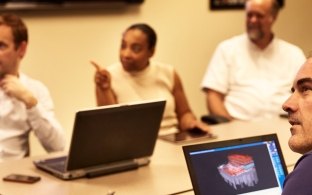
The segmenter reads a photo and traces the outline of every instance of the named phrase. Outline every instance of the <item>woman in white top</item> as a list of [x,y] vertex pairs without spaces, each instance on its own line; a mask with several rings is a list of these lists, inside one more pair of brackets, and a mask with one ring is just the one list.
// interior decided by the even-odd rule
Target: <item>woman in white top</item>
[[209,132],[210,128],[204,123],[196,119],[190,108],[180,79],[173,66],[156,62],[150,60],[154,53],[157,38],[154,30],[146,24],[135,24],[127,28],[123,35],[120,50],[120,62],[109,66],[105,69],[93,62],[92,63],[97,69],[95,76],[97,106],[142,100],[146,100],[158,98],[162,98],[166,99],[166,106],[161,127],[161,131],[173,129],[183,131],[196,128]]

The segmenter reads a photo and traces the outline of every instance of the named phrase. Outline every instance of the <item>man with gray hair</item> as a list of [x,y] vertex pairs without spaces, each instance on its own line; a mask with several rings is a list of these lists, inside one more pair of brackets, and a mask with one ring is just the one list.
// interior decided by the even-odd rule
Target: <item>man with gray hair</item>
[[286,178],[284,182],[284,186],[282,195],[308,195],[312,194],[312,187],[311,183],[312,175],[312,171],[311,167],[312,161],[312,96],[312,57],[310,57],[302,66],[299,70],[294,80],[293,85],[291,88],[292,93],[290,97],[284,102],[283,107],[284,111],[288,112],[288,120],[291,125],[290,131],[291,135],[288,144],[292,151],[299,153],[304,155],[297,161],[294,169]]
[[208,112],[213,115],[217,115],[222,116],[230,120],[234,119],[245,120],[257,120],[277,116],[283,112],[280,106],[290,94],[289,89],[292,83],[292,80],[299,67],[306,59],[301,49],[296,46],[278,38],[273,33],[272,28],[277,18],[280,7],[276,0],[248,0],[245,5],[246,19],[246,33],[228,39],[219,44],[209,64],[201,85],[202,89],[205,93]]

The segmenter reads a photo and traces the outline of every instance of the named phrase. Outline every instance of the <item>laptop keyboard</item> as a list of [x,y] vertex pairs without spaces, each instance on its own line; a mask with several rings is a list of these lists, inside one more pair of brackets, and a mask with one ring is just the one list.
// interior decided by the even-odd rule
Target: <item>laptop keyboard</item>
[[64,172],[65,168],[65,161],[61,161],[63,162],[58,162],[50,164],[48,166],[58,171],[63,172]]
[[65,171],[66,161],[67,157],[59,157],[61,158],[57,158],[50,161],[51,162],[45,162],[47,163],[46,165],[51,168],[58,171],[63,172]]

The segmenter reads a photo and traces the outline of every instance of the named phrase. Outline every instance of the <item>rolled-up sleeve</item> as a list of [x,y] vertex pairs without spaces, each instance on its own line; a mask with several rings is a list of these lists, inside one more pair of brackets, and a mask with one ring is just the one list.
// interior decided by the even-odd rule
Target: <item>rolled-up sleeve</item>
[[65,146],[65,135],[64,131],[62,127],[56,118],[54,112],[54,105],[52,99],[48,90],[41,82],[38,82],[35,88],[34,92],[36,96],[38,102],[36,106],[32,108],[27,110],[28,120],[29,126],[30,124],[31,129],[39,140],[42,145],[47,152],[59,151],[64,150]]

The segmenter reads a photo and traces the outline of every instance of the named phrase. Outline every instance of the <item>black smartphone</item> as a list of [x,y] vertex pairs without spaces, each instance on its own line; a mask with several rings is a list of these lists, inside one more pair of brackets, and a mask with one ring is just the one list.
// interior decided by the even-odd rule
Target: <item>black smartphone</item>
[[186,131],[180,132],[164,135],[159,136],[160,139],[171,142],[176,143],[180,143],[194,141],[198,139],[214,139],[218,136],[205,132],[204,132],[201,130],[196,129],[192,129],[192,131]]
[[160,136],[161,139],[172,142],[178,142],[187,140],[188,135],[187,134],[186,132],[176,132],[178,133],[167,134],[169,135],[164,135]]
[[34,183],[40,181],[41,178],[38,176],[34,176],[18,174],[12,174],[5,176],[3,179],[3,181],[17,182],[22,183],[30,183],[28,184]]
[[200,137],[204,136],[208,134],[208,132],[204,131],[199,128],[196,127],[188,130],[187,129],[187,133],[192,137]]

